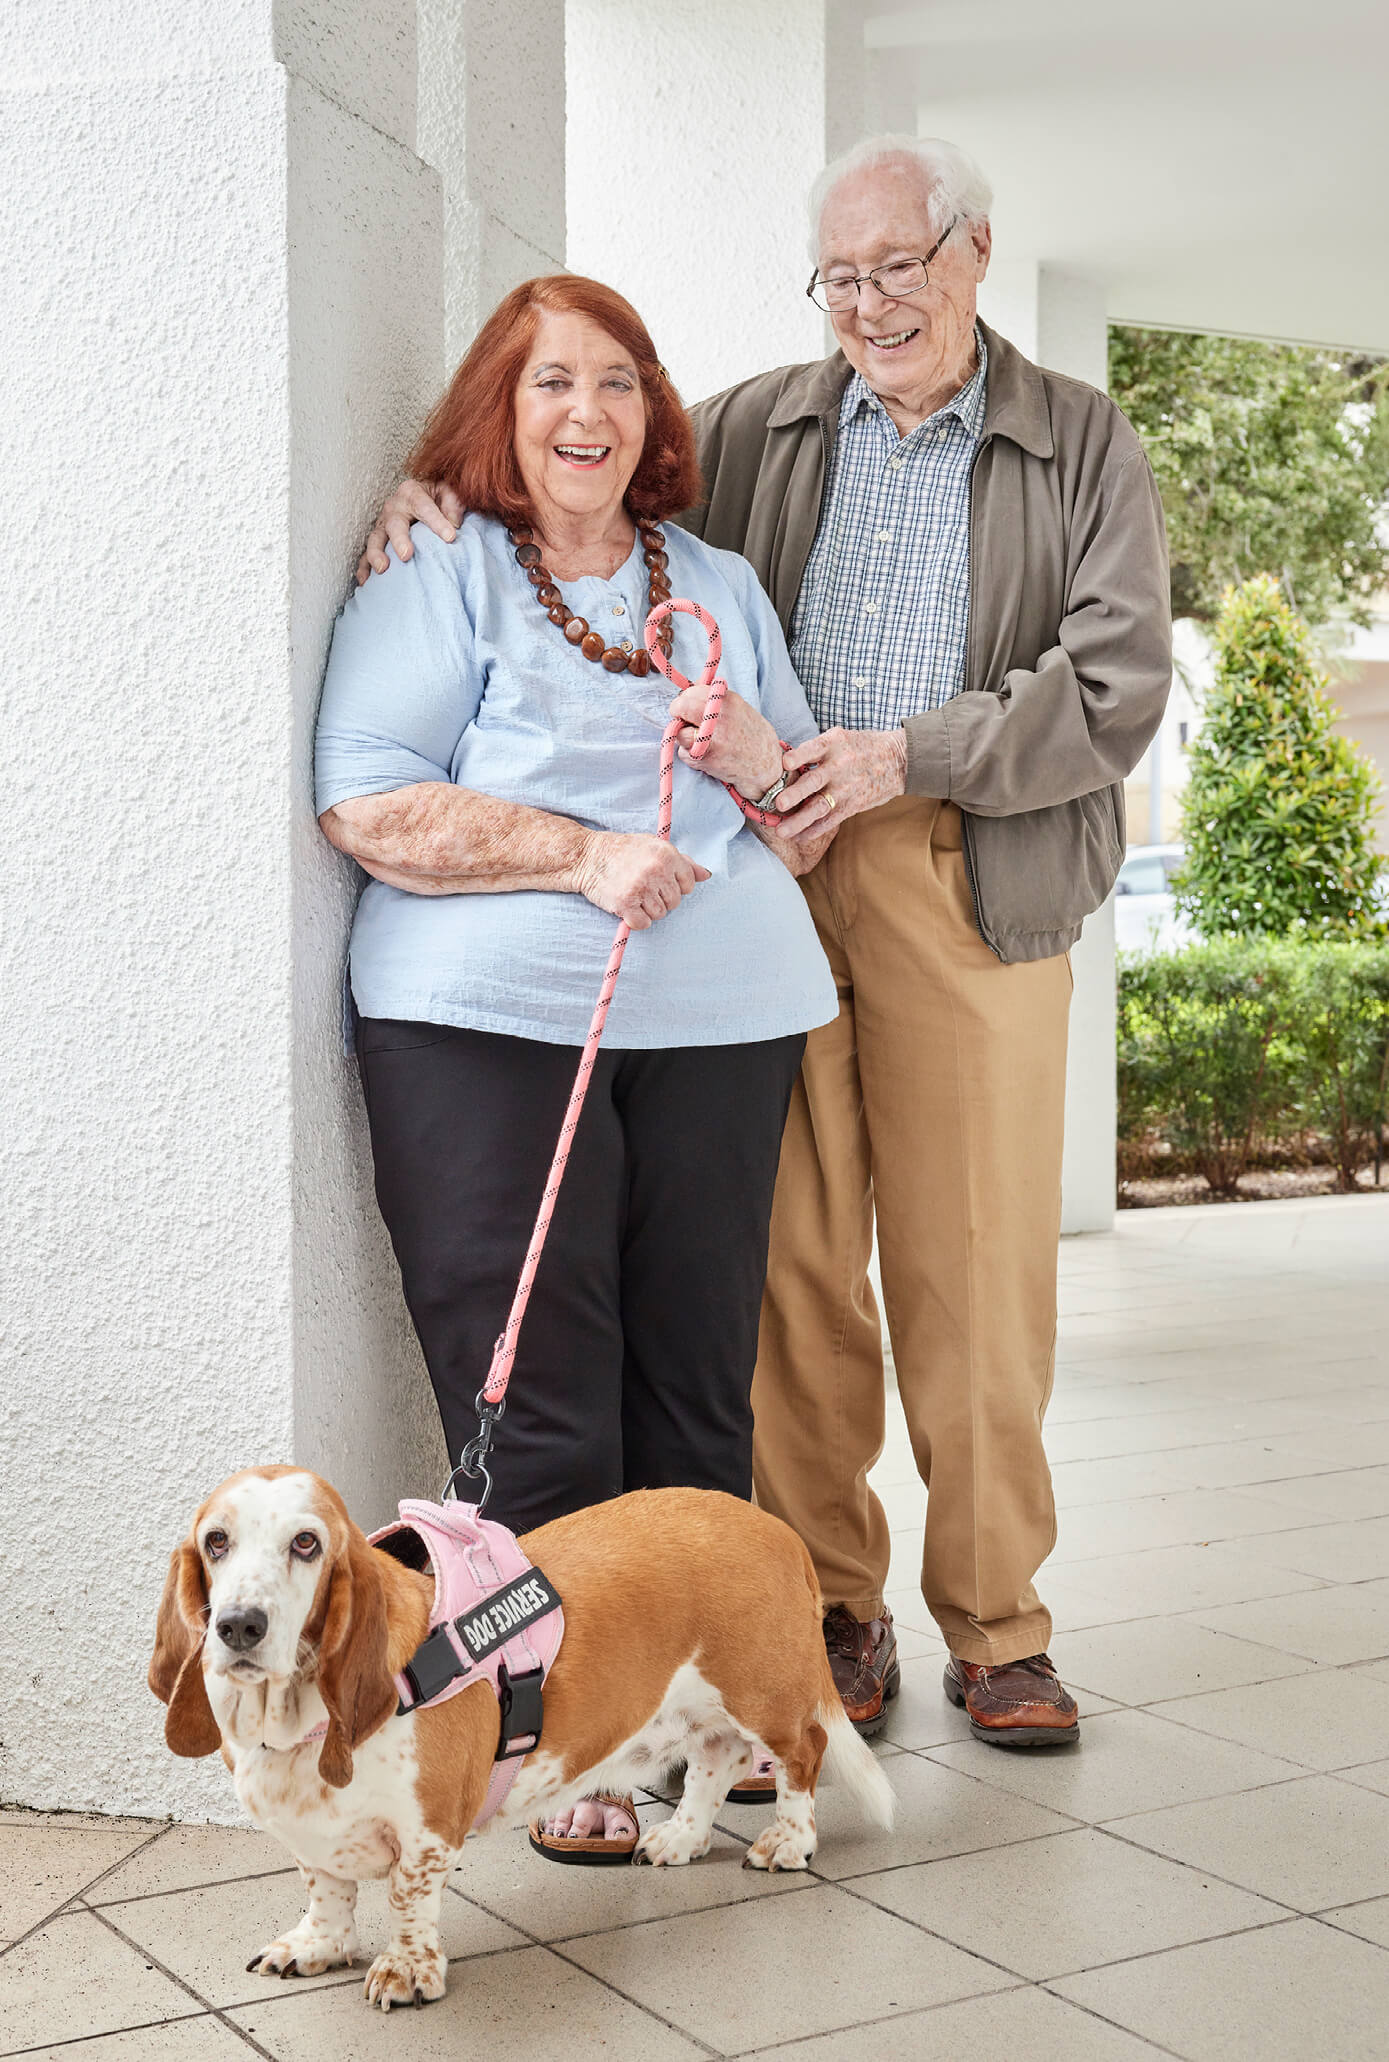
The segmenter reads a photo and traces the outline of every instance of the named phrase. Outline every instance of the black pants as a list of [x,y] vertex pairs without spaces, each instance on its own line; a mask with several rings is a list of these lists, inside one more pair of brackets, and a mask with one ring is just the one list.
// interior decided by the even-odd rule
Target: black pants
[[[800,1034],[743,1045],[599,1053],[524,1323],[493,1457],[494,1493],[487,1512],[518,1532],[636,1487],[690,1486],[751,1494],[751,1394],[778,1148],[805,1040]],[[578,1049],[420,1022],[361,1019],[359,1048],[380,1207],[394,1246],[454,1461],[477,1427],[474,1402],[510,1306],[577,1063]]]

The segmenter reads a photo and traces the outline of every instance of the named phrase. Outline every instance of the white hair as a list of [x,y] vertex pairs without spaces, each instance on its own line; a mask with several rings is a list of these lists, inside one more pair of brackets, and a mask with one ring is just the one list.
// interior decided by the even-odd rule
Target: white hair
[[816,179],[809,195],[810,257],[819,257],[819,232],[825,205],[832,192],[848,177],[878,165],[910,163],[920,171],[935,231],[941,234],[954,216],[970,224],[987,223],[994,191],[982,170],[968,154],[947,140],[898,134],[881,134],[863,140],[830,162]]

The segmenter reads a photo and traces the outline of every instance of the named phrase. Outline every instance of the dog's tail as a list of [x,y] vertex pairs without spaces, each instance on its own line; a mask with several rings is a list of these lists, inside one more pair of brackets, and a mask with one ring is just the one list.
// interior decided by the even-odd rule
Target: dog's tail
[[890,1832],[894,1821],[895,1795],[878,1760],[856,1732],[837,1694],[821,1703],[816,1717],[828,1736],[823,1766],[835,1784],[847,1790],[860,1816],[868,1823]]

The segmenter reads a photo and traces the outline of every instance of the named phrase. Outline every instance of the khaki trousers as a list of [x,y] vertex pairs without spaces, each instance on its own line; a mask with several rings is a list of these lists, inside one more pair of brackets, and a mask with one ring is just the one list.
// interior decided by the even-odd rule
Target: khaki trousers
[[1054,1504],[1040,1426],[1053,1379],[1066,1036],[1072,981],[1066,956],[1005,967],[982,941],[975,922],[956,807],[907,796],[849,820],[819,866],[802,883],[839,988],[838,1020],[811,1032],[780,1155],[754,1392],[756,1499],[788,1522],[810,1547],[827,1607],[842,1603],[862,1621],[880,1615],[889,1566],[889,1525],[866,1477],[884,1442],[885,1382],[879,1319],[868,1273],[875,1214],[885,1311],[913,1453],[928,1494],[921,1592],[953,1654],[994,1666],[1045,1649],[1052,1628],[1032,1581],[1055,1540]]

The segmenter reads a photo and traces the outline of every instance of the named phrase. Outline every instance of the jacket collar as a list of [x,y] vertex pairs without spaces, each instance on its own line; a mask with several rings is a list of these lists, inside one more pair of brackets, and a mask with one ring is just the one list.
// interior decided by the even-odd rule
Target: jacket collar
[[[1054,447],[1044,381],[1039,369],[1003,337],[980,322],[988,353],[988,375],[983,437],[1004,436],[1039,458],[1052,458]],[[835,416],[852,371],[842,351],[836,351],[827,358],[795,369],[788,376],[766,425],[773,430],[810,417],[829,420]]]

